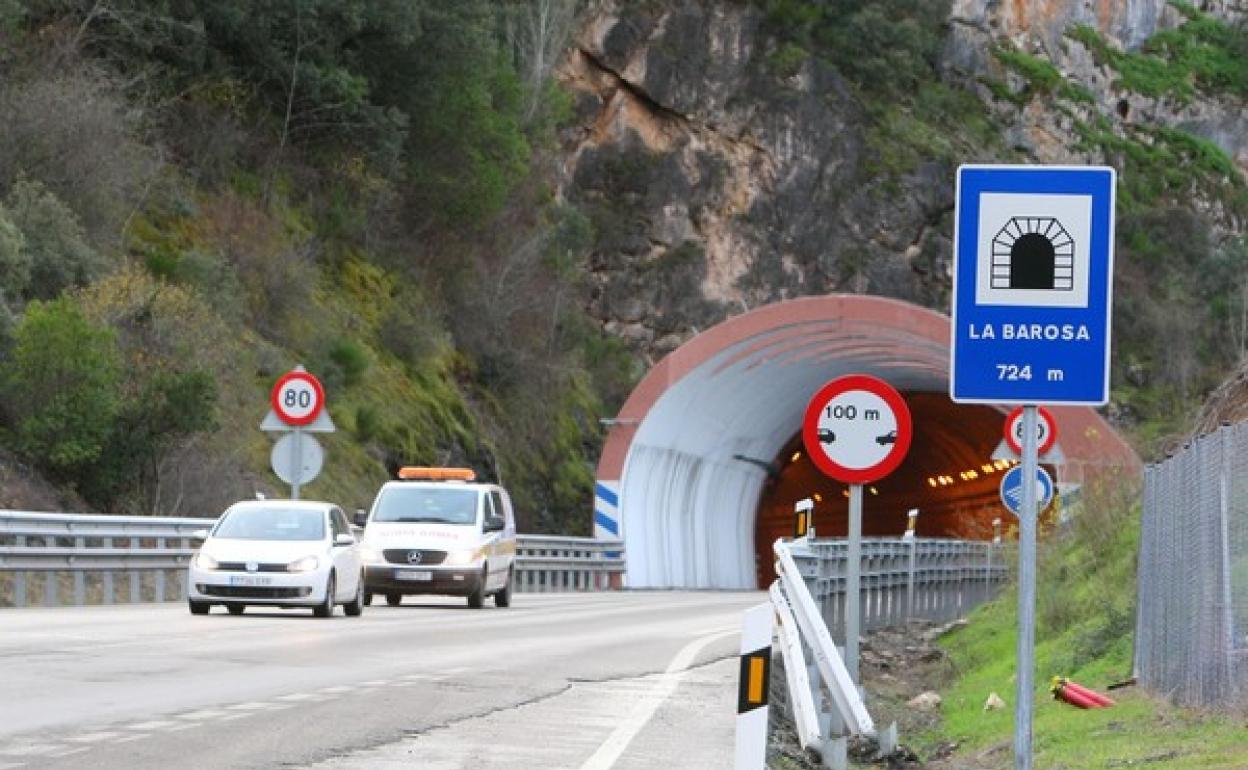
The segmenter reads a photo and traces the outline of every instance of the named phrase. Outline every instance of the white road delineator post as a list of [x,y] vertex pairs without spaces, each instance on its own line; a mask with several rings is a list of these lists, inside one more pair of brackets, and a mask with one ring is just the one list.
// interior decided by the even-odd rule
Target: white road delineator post
[[744,616],[740,647],[740,673],[736,737],[735,770],[764,770],[766,765],[766,752],[768,736],[769,712],[768,704],[771,652],[775,613],[772,604],[767,602],[747,610]]

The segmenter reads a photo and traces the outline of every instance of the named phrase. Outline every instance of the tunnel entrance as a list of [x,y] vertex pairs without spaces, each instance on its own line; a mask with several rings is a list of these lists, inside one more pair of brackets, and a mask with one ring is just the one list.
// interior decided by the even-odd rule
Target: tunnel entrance
[[[1008,527],[1012,520],[999,501],[1000,477],[1013,463],[991,458],[1002,436],[1003,413],[995,407],[980,405],[956,405],[944,394],[914,392],[902,394],[911,410],[915,435],[906,458],[896,471],[876,483],[863,486],[863,537],[899,537],[907,527],[907,511],[918,508],[917,533],[919,537],[990,539],[993,533],[992,519],[1001,518]],[[810,462],[799,435],[794,435],[770,465],[769,475],[761,490],[755,522],[756,573],[759,586],[768,586],[775,577],[771,545],[777,538],[793,536],[795,502],[808,496],[815,500],[813,523],[819,537],[846,537],[848,525],[848,486],[827,477]]]
[[[822,476],[806,459],[799,437],[802,415],[810,398],[826,381],[859,372],[883,379],[905,395],[916,427],[910,453],[897,471],[864,491],[864,535],[901,535],[908,509],[918,507],[920,536],[990,538],[991,520],[1003,514],[997,493],[1001,469],[990,457],[1001,438],[1006,407],[955,404],[948,398],[949,320],[940,314],[905,302],[857,294],[800,298],[762,307],[726,321],[694,337],[661,361],[640,382],[613,421],[598,469],[593,516],[596,537],[624,540],[629,587],[752,589],[769,583],[771,542],[792,532],[793,502],[816,494],[815,526],[820,534],[844,535],[847,515],[846,488]],[[1091,467],[1140,468],[1137,456],[1091,408],[1053,408],[1066,463],[1055,469],[1058,485],[1078,484]]]

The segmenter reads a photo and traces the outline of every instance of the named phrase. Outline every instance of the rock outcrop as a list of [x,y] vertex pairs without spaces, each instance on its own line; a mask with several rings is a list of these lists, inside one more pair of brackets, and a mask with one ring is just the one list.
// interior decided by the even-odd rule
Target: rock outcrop
[[[602,0],[591,8],[556,76],[575,99],[575,121],[564,133],[564,172],[558,193],[587,213],[595,226],[592,315],[653,362],[693,334],[735,313],[792,296],[851,291],[896,297],[939,309],[949,306],[954,162],[923,158],[899,172],[881,173],[871,144],[878,117],[870,115],[855,90],[832,65],[814,54],[792,68],[775,67],[777,45],[757,4],[688,0],[659,3]],[[1103,162],[1102,148],[1079,137],[1081,125],[1096,125],[1111,133],[1140,123],[1175,128],[1215,141],[1242,167],[1248,166],[1248,114],[1239,103],[1202,98],[1141,97],[1122,88],[1112,71],[1067,31],[1084,23],[1117,49],[1137,49],[1150,35],[1183,22],[1181,13],[1163,0],[1047,0],[1043,2],[954,0],[939,69],[946,85],[974,92],[1003,137],[998,146],[977,148],[964,160],[1060,163]],[[1050,63],[1078,88],[1079,98],[1058,105],[1055,98],[1032,98],[1024,77],[1003,64],[997,52],[1008,48]],[[1231,19],[1244,11],[1230,1],[1203,3],[1209,11]],[[1211,202],[1206,207],[1227,230],[1239,229],[1235,218]]]

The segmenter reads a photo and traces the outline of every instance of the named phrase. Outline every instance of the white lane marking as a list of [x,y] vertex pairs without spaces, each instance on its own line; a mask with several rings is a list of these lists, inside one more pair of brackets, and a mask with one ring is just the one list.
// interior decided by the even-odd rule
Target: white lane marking
[[400,678],[404,680],[415,681],[427,680],[434,677],[435,675],[428,673],[420,673],[404,675]]
[[332,696],[309,693],[296,693],[278,696],[274,699],[287,702],[304,702],[309,701],[316,702],[332,700]]
[[350,692],[357,688],[351,686],[332,686],[319,689],[317,692],[335,694],[342,694]]
[[176,724],[176,722],[163,720],[154,720],[125,726],[126,729],[148,731],[165,729]]
[[198,721],[217,719],[227,715],[227,712],[213,709],[206,709],[175,715],[179,719]]
[[372,688],[385,686],[388,683],[384,680],[372,680],[360,683],[362,687],[368,687]]
[[108,740],[121,736],[120,732],[100,731],[98,732],[86,733],[71,737],[67,740],[77,743],[90,743]]
[[201,723],[192,722],[190,723],[185,723],[173,726],[167,729],[166,732],[173,732],[191,729],[201,726]]
[[26,763],[18,763],[0,762],[0,770],[14,770],[17,768],[24,767]]
[[646,693],[640,694],[630,713],[620,722],[604,742],[581,766],[580,770],[610,770],[615,764],[636,735],[643,729],[660,706],[674,692],[698,653],[707,645],[726,637],[738,634],[739,630],[731,629],[712,633],[690,642],[677,653],[664,672]]
[[225,708],[235,711],[251,711],[266,710],[278,708],[284,708],[268,702],[246,702],[225,706]]
[[47,754],[50,757],[64,757],[82,753],[90,750],[90,747],[79,747],[75,748],[65,749]]
[[237,713],[231,714],[221,718],[218,720],[223,722],[236,720],[244,718],[249,715],[245,712],[239,712]]
[[119,744],[137,741],[150,737],[150,734],[138,734],[122,737],[111,742],[115,744]]
[[60,745],[41,744],[29,744],[22,746],[4,747],[0,747],[0,754],[18,756],[36,756],[49,754],[62,748]]

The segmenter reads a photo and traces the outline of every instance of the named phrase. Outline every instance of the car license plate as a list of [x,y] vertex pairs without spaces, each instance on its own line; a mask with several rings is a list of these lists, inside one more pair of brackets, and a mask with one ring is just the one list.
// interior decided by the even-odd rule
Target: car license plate
[[230,585],[235,586],[265,586],[271,584],[272,579],[268,577],[248,576],[230,576]]
[[397,570],[395,576],[397,580],[428,581],[432,581],[432,573],[428,571]]

